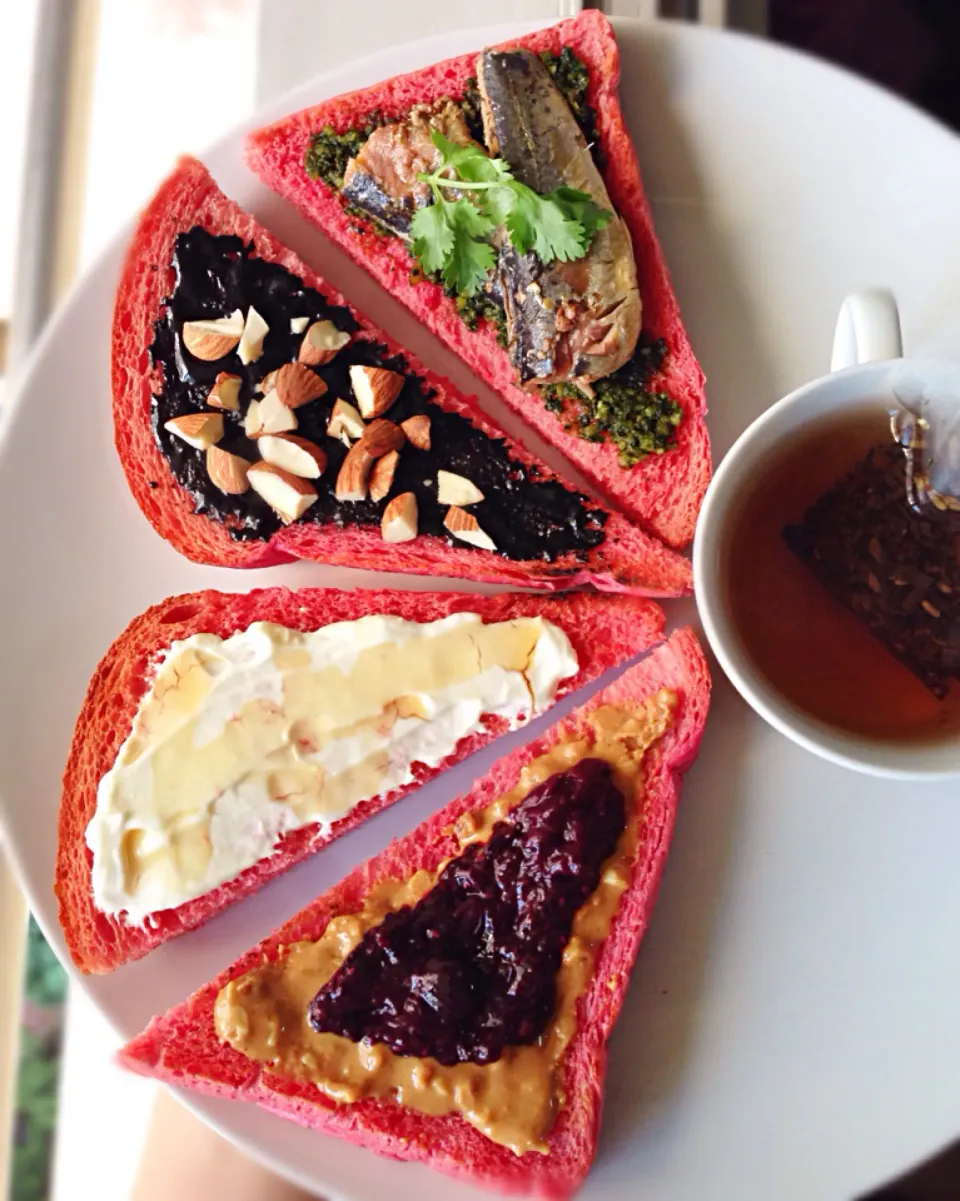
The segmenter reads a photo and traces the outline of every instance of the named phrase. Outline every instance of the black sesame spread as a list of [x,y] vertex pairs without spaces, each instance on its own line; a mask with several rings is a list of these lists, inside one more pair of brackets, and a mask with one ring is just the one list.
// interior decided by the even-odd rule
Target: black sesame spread
[[[325,396],[297,409],[297,434],[319,445],[327,453],[327,467],[315,484],[319,497],[299,521],[324,523],[379,525],[390,497],[409,491],[417,496],[420,533],[440,536],[459,550],[473,549],[450,535],[442,523],[448,508],[437,501],[437,471],[443,469],[466,477],[484,493],[484,499],[469,508],[502,555],[515,560],[552,559],[569,552],[585,553],[603,541],[606,513],[578,494],[511,459],[503,440],[489,437],[464,418],[431,402],[432,392],[421,378],[408,373],[405,360],[369,338],[356,337],[329,364],[314,369],[328,386]],[[296,359],[304,333],[291,331],[291,318],[332,321],[341,331],[356,332],[358,325],[347,308],[335,306],[283,267],[256,257],[254,246],[234,236],[214,235],[198,227],[177,236],[172,261],[176,281],[157,321],[150,353],[162,379],[162,391],[151,402],[154,435],[177,480],[193,497],[197,511],[221,521],[236,539],[267,539],[281,526],[280,519],[253,490],[238,496],[221,494],[207,476],[204,454],[165,429],[165,422],[185,414],[208,411],[205,400],[219,372],[241,377],[239,411],[223,413],[225,433],[218,446],[251,462],[259,459],[256,442],[244,435],[243,416],[251,400],[261,399],[256,387],[267,374]],[[431,449],[422,451],[407,443],[401,451],[390,493],[384,500],[338,501],[333,486],[348,448],[325,432],[336,398],[354,402],[348,375],[350,365],[378,366],[407,375],[403,389],[386,416],[396,424],[422,413],[431,421]],[[183,322],[218,318],[253,306],[270,327],[259,359],[244,367],[236,350],[212,363],[195,358],[182,345]]]
[[625,802],[606,760],[586,757],[570,769],[551,775],[494,827],[489,841],[472,843],[443,869],[435,886],[415,905],[396,910],[370,930],[309,1004],[308,1017],[313,1030],[384,1044],[399,1055],[431,1056],[444,1066],[462,1062],[487,1063],[498,1060],[507,1046],[528,1045],[540,1038],[556,1006],[556,978],[576,913],[598,886],[605,861],[612,855],[626,824]]

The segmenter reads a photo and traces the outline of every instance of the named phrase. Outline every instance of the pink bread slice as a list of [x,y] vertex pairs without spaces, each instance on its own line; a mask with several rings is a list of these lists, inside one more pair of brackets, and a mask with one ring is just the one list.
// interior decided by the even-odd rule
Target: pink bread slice
[[[247,1100],[317,1130],[343,1137],[384,1155],[426,1163],[439,1170],[505,1192],[527,1192],[554,1198],[568,1197],[582,1182],[595,1155],[601,1115],[608,1039],[622,1004],[631,969],[651,912],[671,836],[682,776],[696,756],[709,705],[710,681],[705,659],[693,633],[685,628],[535,742],[504,758],[466,794],[353,872],[180,1006],[157,1018],[119,1054],[129,1069],[209,1094]],[[356,911],[369,889],[383,877],[404,878],[419,868],[433,869],[456,849],[448,827],[464,811],[486,806],[514,786],[524,765],[560,738],[576,736],[588,714],[599,705],[637,703],[663,687],[675,690],[680,698],[673,726],[648,754],[636,803],[643,807],[645,837],[630,886],[624,894],[599,959],[591,985],[577,1006],[577,1032],[562,1063],[564,1093],[569,1098],[548,1138],[549,1153],[518,1155],[492,1142],[458,1116],[426,1117],[399,1105],[367,1099],[351,1105],[332,1103],[311,1086],[280,1076],[218,1041],[212,1019],[217,992],[227,983],[293,941],[318,938],[333,915]]]
[[557,53],[567,45],[591,69],[587,101],[596,111],[605,180],[611,200],[628,227],[636,257],[645,333],[665,340],[668,352],[661,379],[654,381],[683,407],[677,448],[624,470],[613,445],[588,442],[567,431],[539,397],[517,387],[506,351],[497,344],[495,332],[487,323],[471,332],[457,314],[455,302],[437,284],[410,282],[414,261],[400,239],[379,234],[370,223],[345,212],[340,194],[307,176],[303,160],[312,134],[329,124],[337,132],[364,126],[367,116],[378,109],[387,118],[404,116],[414,104],[463,94],[467,79],[476,75],[476,54],[469,54],[320,103],[249,135],[246,161],[265,183],[298,207],[419,318],[544,437],[558,447],[606,497],[632,519],[673,546],[682,547],[692,539],[699,506],[712,473],[703,374],[690,346],[643,188],[636,157],[619,103],[620,60],[611,25],[600,12],[592,10],[508,44]]
[[465,417],[492,439],[504,439],[513,458],[543,479],[557,479],[554,473],[506,436],[480,408],[478,402],[426,368],[362,316],[293,253],[222,193],[204,166],[195,159],[184,158],[142,214],[127,255],[115,303],[112,364],[115,441],[132,495],[155,530],[181,553],[194,561],[229,567],[260,567],[297,558],[381,571],[447,576],[548,590],[590,583],[607,591],[628,591],[643,595],[674,596],[691,591],[690,563],[615,513],[606,518],[604,541],[585,554],[568,552],[549,563],[541,559],[519,561],[485,550],[451,545],[445,538],[423,535],[403,544],[385,544],[378,527],[299,520],[264,540],[236,541],[221,523],[197,512],[191,496],[178,482],[156,443],[151,426],[151,389],[159,383],[153,376],[148,353],[160,307],[172,284],[171,256],[176,235],[197,225],[216,234],[234,234],[254,243],[258,257],[279,263],[337,306],[347,306],[361,327],[360,336],[386,345],[389,355],[403,354],[410,372],[421,376],[434,391],[433,403]]
[[476,612],[488,623],[537,614],[563,628],[571,640],[581,669],[557,691],[561,697],[655,643],[662,636],[663,613],[655,603],[638,598],[579,593],[557,600],[519,594],[484,596],[448,593],[270,588],[235,595],[209,591],[169,598],[135,618],[107,651],[90,682],[76,726],[63,781],[55,878],[61,923],[72,958],[84,973],[102,973],[142,956],[168,939],[199,926],[215,913],[243,897],[476,750],[507,729],[503,719],[491,719],[484,730],[468,737],[436,769],[418,765],[412,784],[364,802],[324,834],[316,824],[284,835],[273,853],[212,892],[173,909],[154,914],[145,926],[132,926],[95,909],[91,887],[92,856],[83,836],[96,808],[97,783],[111,767],[127,735],[159,654],[175,641],[203,631],[226,637],[256,621],[269,621],[305,631],[371,614],[391,614],[424,623],[458,612]]

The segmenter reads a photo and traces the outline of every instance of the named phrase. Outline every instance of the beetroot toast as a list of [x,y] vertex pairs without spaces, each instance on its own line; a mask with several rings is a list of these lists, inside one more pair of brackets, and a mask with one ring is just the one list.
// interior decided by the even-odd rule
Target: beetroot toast
[[327,126],[337,133],[366,127],[369,119],[398,119],[416,104],[427,104],[447,96],[460,99],[476,73],[476,54],[468,54],[318,104],[251,134],[247,144],[247,162],[266,184],[297,206],[406,306],[549,441],[555,444],[616,507],[673,546],[681,547],[692,539],[698,509],[711,473],[710,451],[705,419],[704,377],[684,329],[618,98],[620,57],[610,24],[598,11],[586,10],[578,16],[506,44],[556,54],[568,47],[590,71],[585,102],[595,111],[598,162],[612,204],[627,226],[636,261],[645,337],[666,343],[666,357],[650,388],[665,391],[683,410],[674,449],[647,457],[631,468],[620,467],[617,448],[610,442],[590,442],[567,430],[556,413],[547,410],[543,398],[516,385],[513,367],[490,322],[483,321],[472,331],[458,315],[457,303],[438,285],[411,273],[416,264],[403,240],[378,232],[374,224],[345,209],[342,194],[325,182],[308,177],[303,163],[312,137]]
[[225,638],[259,620],[298,630],[313,630],[335,622],[355,620],[369,614],[387,614],[426,623],[460,612],[477,613],[486,623],[540,615],[565,630],[577,656],[580,670],[561,684],[557,695],[565,694],[655,643],[662,634],[663,613],[654,603],[638,598],[577,593],[560,600],[520,594],[492,596],[409,592],[271,588],[237,595],[208,591],[170,598],[135,618],[106,653],[91,680],[76,726],[64,777],[60,811],[55,886],[66,942],[78,967],[88,973],[105,972],[141,956],[168,939],[196,927],[230,903],[241,898],[491,740],[507,727],[503,718],[486,717],[483,730],[461,739],[454,753],[433,769],[417,763],[412,784],[362,802],[325,832],[316,824],[285,833],[272,853],[216,889],[178,907],[151,914],[149,922],[135,926],[97,910],[90,885],[93,857],[83,837],[96,808],[98,783],[117,758],[160,653],[176,641],[204,631]]
[[[264,566],[293,559],[309,559],[351,567],[439,575],[552,589],[590,581],[602,589],[674,596],[690,591],[690,564],[629,523],[574,492],[505,435],[482,412],[475,401],[429,371],[370,324],[293,254],[222,194],[202,164],[185,158],[144,211],[128,252],[116,301],[113,330],[113,401],[116,444],[133,496],[155,529],[185,556],[199,562],[236,567]],[[219,238],[236,234],[251,261],[279,266],[294,277],[301,296],[310,288],[316,304],[329,305],[353,331],[351,347],[359,354],[388,356],[388,363],[404,362],[418,395],[429,396],[433,413],[471,432],[528,491],[517,498],[495,499],[507,517],[535,490],[550,490],[551,499],[579,513],[592,541],[554,554],[540,550],[528,559],[455,541],[437,518],[438,533],[423,532],[423,503],[421,498],[421,533],[409,541],[385,543],[378,509],[370,509],[365,522],[351,520],[351,505],[341,505],[333,519],[313,518],[309,510],[291,524],[281,524],[259,495],[224,496],[211,486],[210,461],[169,433],[155,411],[164,394],[163,378],[150,349],[175,277],[170,263],[180,235],[199,229]],[[234,505],[225,521],[210,514],[172,470],[170,453],[195,457],[187,466],[217,503]],[[331,466],[316,486],[332,503],[335,456],[345,454],[338,439],[326,438]],[[267,537],[245,530],[240,517],[253,504],[269,523]],[[209,414],[243,438],[243,413]],[[328,394],[307,407],[329,411],[336,394],[332,385]],[[199,419],[204,392],[187,399],[188,411]],[[232,371],[245,372],[236,353],[221,361]],[[180,362],[186,357],[180,342],[170,357]],[[432,483],[418,472],[414,486]],[[558,521],[555,531],[563,538],[566,525]],[[482,521],[482,505],[470,509]],[[195,361],[190,371],[209,365]]]
[[[595,1153],[600,1123],[608,1039],[620,1009],[639,944],[648,923],[672,831],[682,776],[696,756],[709,704],[710,681],[705,660],[692,632],[684,629],[538,740],[503,759],[465,795],[361,866],[184,1003],[156,1019],[120,1053],[121,1062],[130,1069],[213,1095],[251,1100],[273,1112],[389,1156],[426,1163],[435,1168],[505,1192],[528,1192],[551,1197],[567,1197],[583,1181]],[[315,1085],[261,1065],[217,1038],[213,1008],[221,988],[250,970],[277,960],[279,949],[304,940],[317,940],[333,916],[358,913],[375,884],[437,869],[460,845],[450,826],[465,814],[488,806],[515,786],[525,765],[562,740],[581,737],[598,706],[639,706],[665,688],[677,697],[672,723],[642,758],[632,800],[641,834],[628,884],[619,896],[587,986],[576,994],[574,1032],[554,1070],[565,1100],[546,1139],[546,1152],[517,1153],[485,1136],[456,1112],[432,1117],[398,1104],[367,1097],[344,1105],[328,1099]]]

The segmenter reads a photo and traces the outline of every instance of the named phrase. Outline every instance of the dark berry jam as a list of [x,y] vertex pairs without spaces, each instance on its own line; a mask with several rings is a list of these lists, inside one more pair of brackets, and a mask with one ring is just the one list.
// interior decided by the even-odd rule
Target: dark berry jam
[[461,1062],[489,1063],[498,1059],[506,1046],[533,1043],[543,1032],[555,1009],[556,977],[577,910],[597,887],[605,860],[612,854],[625,827],[625,803],[606,761],[585,758],[572,768],[549,777],[493,829],[490,841],[473,843],[445,867],[434,887],[415,905],[397,910],[368,932],[310,1004],[308,1018],[314,1030],[384,1044],[398,1054],[434,1058],[446,1066]]

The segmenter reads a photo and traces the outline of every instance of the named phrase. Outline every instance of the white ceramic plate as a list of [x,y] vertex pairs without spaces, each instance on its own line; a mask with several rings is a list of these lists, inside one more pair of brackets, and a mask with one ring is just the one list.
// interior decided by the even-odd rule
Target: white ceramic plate
[[[613,1044],[602,1149],[583,1196],[591,1201],[643,1194],[676,1201],[794,1201],[851,1196],[960,1132],[960,994],[958,854],[960,823],[955,784],[916,788],[857,777],[812,758],[765,728],[721,680],[701,757],[689,778],[661,898]],[[945,354],[960,347],[954,300],[960,275],[960,147],[949,134],[876,90],[804,59],[744,39],[621,22],[625,105],[691,334],[711,380],[712,434],[719,453],[766,404],[826,366],[834,315],[843,294],[870,282],[888,283],[901,299],[907,345]],[[109,321],[124,237],[77,289],[38,347],[9,413],[0,455],[0,794],[8,839],[35,910],[55,946],[62,951],[51,890],[60,773],[86,682],[101,653],[130,617],[165,595],[209,586],[238,590],[269,583],[383,583],[385,578],[302,565],[244,574],[189,565],[155,535],[130,499],[113,451],[109,399]],[[426,788],[190,936],[86,987],[122,1035],[131,1036],[365,857],[433,811],[523,735],[518,733]],[[453,1201],[480,1195],[420,1167],[392,1163],[241,1105],[201,1101],[196,1108],[229,1137],[326,1197],[375,1201],[387,1195]],[[220,183],[410,348],[469,389],[469,374],[404,312],[243,170],[238,131],[205,156]],[[258,115],[257,124],[303,104],[520,32],[511,27],[444,35],[343,67]],[[672,606],[671,617],[690,617],[690,604]]]

